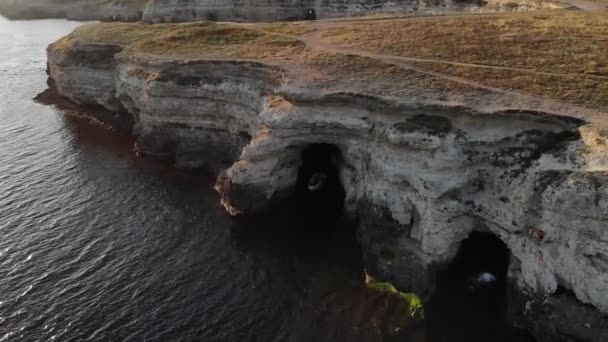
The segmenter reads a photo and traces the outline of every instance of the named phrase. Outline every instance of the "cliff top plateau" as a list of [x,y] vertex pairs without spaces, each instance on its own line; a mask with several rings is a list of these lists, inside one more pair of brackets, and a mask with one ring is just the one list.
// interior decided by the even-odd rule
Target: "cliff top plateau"
[[[390,97],[408,102],[443,103],[498,109],[502,107],[528,109],[559,113],[601,123],[604,119],[601,113],[608,105],[608,14],[574,11],[536,11],[507,14],[489,14],[468,16],[342,20],[271,24],[224,24],[204,23],[147,25],[134,23],[101,23],[82,26],[56,43],[53,49],[66,55],[92,44],[116,44],[122,50],[115,58],[145,60],[158,63],[173,61],[184,63],[213,60],[263,64],[270,67],[285,92],[312,89],[320,93],[355,93],[368,96]],[[146,78],[151,82],[162,75],[150,74]]]

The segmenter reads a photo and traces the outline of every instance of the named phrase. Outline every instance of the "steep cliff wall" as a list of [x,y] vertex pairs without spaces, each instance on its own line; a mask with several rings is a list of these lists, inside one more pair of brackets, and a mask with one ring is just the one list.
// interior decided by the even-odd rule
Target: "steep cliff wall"
[[[560,80],[576,81],[579,58],[553,60],[545,49],[518,65],[514,54],[512,67],[499,60],[484,64],[474,64],[475,55],[458,55],[459,62],[377,53],[383,46],[371,34],[382,30],[382,23],[360,23],[357,28],[330,24],[326,26],[286,25],[236,26],[200,24],[176,25],[88,25],[49,47],[49,73],[59,92],[80,105],[99,105],[116,113],[108,122],[133,122],[132,131],[141,155],[175,162],[179,166],[210,166],[220,172],[217,186],[225,206],[234,214],[258,211],[295,192],[303,149],[322,142],[336,147],[335,163],[346,192],[345,211],[359,220],[358,233],[365,257],[366,271],[377,277],[391,280],[402,289],[427,294],[438,268],[453,258],[460,244],[473,231],[491,232],[507,245],[512,255],[509,278],[517,284],[522,300],[510,303],[541,340],[558,336],[574,336],[583,341],[606,340],[608,304],[608,130],[604,102],[608,84],[602,65],[583,78],[590,88],[578,86],[576,98],[584,98],[587,108],[565,103],[575,90],[563,89]],[[582,45],[604,35],[607,17],[594,15],[553,13],[501,18],[500,34],[509,35],[508,28],[523,23],[535,37],[558,34],[573,52],[590,53]],[[533,74],[535,82],[516,83],[520,78],[509,79],[509,90],[489,84],[488,74],[480,75],[466,68],[491,72]],[[527,42],[514,43],[494,35],[483,49],[500,48],[501,53],[520,51]],[[424,37],[424,29],[440,34],[436,19],[416,20],[417,32]],[[497,17],[458,19],[453,25],[466,28],[468,24],[485,20],[492,26]],[[412,21],[388,21],[385,28],[411,30]],[[458,43],[459,36],[442,37],[443,44]],[[483,50],[483,57],[502,58],[499,53]],[[548,75],[541,69],[554,63],[557,71]],[[371,33],[369,43],[363,34],[347,35],[351,30]],[[460,68],[453,75],[436,64]],[[373,46],[372,42],[381,45],[375,52],[357,46]],[[595,50],[594,60],[604,58],[605,50]],[[396,51],[400,39],[387,46]],[[539,62],[539,69],[532,71],[528,66]],[[551,99],[535,95],[541,93],[558,97]],[[404,37],[406,32],[397,32],[394,37]],[[441,25],[450,26],[448,18]]]
[[18,20],[23,19],[33,19],[62,18],[76,20],[100,20],[137,21],[142,18],[144,7],[148,0],[0,0],[0,15],[10,19]]
[[[263,0],[90,0],[0,0],[0,15],[13,20],[27,19],[64,18],[74,20],[135,21],[143,19],[148,22],[185,22],[209,20],[214,21],[242,21],[246,22],[299,20],[357,16],[375,14],[404,13],[428,13],[458,11],[466,11],[487,12],[528,10],[544,8],[562,8],[567,6],[557,0]],[[589,9],[598,10],[594,7]]]
[[262,1],[246,0],[231,0],[227,1],[207,0],[154,0],[149,3],[144,16],[145,21],[176,22],[206,20],[233,21],[269,21],[348,16],[396,11],[410,11],[418,5],[416,0],[377,1],[363,0],[333,0],[329,1],[313,0],[266,0]]
[[398,13],[403,14],[427,10],[432,11],[501,11],[526,10],[544,8],[559,8],[564,6],[557,1],[543,0],[517,0],[513,1],[497,0],[358,0],[207,0],[151,0],[146,8],[144,15],[144,20],[150,22],[182,22],[206,20],[217,21],[229,21],[260,22],[348,17],[365,15]]

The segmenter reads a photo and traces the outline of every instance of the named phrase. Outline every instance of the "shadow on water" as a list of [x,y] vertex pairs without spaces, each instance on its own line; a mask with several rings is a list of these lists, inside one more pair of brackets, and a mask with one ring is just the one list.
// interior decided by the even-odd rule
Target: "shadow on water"
[[[344,221],[342,215],[344,196],[344,190],[340,182],[337,168],[331,161],[332,146],[328,145],[313,145],[302,152],[302,165],[300,169],[295,194],[280,201],[264,212],[235,219],[235,223],[232,230],[235,241],[244,249],[263,249],[267,252],[276,253],[278,257],[290,256],[299,259],[293,264],[304,267],[316,267],[323,266],[323,272],[334,266],[342,284],[345,280],[351,286],[360,286],[363,280],[361,252],[355,234],[355,227],[353,223]],[[309,272],[299,272],[304,274]]]
[[[424,341],[424,333],[414,325],[413,330],[395,331],[393,327],[402,309],[398,300],[392,295],[373,291],[366,287],[360,247],[356,238],[355,223],[345,220],[342,214],[345,192],[339,178],[339,151],[335,146],[315,143],[302,151],[301,162],[295,194],[262,213],[234,219],[230,231],[230,242],[251,265],[263,265],[262,273],[254,272],[256,283],[267,283],[283,301],[279,338],[290,342],[319,341]],[[497,238],[488,234],[474,233],[463,244],[455,260],[440,277],[437,292],[429,304],[427,315],[429,322],[427,332],[429,342],[510,341],[505,326],[506,275],[509,259],[509,250]],[[135,163],[139,170],[203,188],[210,188],[213,178],[199,172],[177,170],[164,164],[146,161],[138,158],[133,151],[133,140],[127,136],[78,116],[64,116],[64,123],[70,132],[76,149],[86,146],[88,153],[109,153]],[[485,272],[496,278],[487,287],[475,279]]]
[[215,181],[215,177],[208,170],[200,169],[179,169],[169,164],[163,162],[140,158],[135,151],[135,139],[127,133],[117,130],[80,112],[68,111],[63,107],[65,115],[62,116],[64,126],[70,134],[72,146],[77,149],[86,148],[86,153],[97,153],[101,154],[108,153],[132,164],[140,171],[150,174],[159,175],[166,178],[177,179],[211,189]]
[[[344,191],[338,177],[338,169],[330,162],[328,146],[307,148],[302,155],[303,162],[299,174],[296,193],[277,203],[267,210],[257,214],[236,218],[232,230],[232,236],[239,249],[251,256],[256,257],[262,254],[269,255],[283,263],[289,270],[291,286],[298,293],[292,297],[294,300],[288,341],[329,341],[348,337],[347,329],[337,331],[331,319],[324,319],[320,322],[313,322],[312,318],[324,314],[317,311],[331,298],[351,296],[351,302],[356,300],[354,294],[359,292],[364,286],[364,278],[361,252],[355,234],[354,223],[342,220],[342,209],[344,197]],[[337,310],[332,302],[324,312]]]
[[303,150],[295,194],[263,213],[238,219],[233,229],[233,237],[237,244],[250,255],[262,253],[273,253],[277,259],[292,258],[287,263],[291,269],[291,278],[300,293],[293,312],[288,341],[293,342],[322,341],[367,341],[371,342],[392,341],[422,341],[423,331],[411,329],[402,329],[409,318],[402,314],[409,308],[407,303],[394,294],[377,291],[366,286],[360,247],[356,237],[355,224],[344,219],[343,210],[345,191],[340,181],[338,168],[339,152],[335,146],[324,144],[314,144]]

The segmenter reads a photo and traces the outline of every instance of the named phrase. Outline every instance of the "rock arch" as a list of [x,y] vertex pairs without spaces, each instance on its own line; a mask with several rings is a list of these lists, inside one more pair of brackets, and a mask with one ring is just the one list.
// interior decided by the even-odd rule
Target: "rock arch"
[[507,327],[507,275],[509,267],[511,252],[505,243],[492,233],[486,232],[474,231],[465,239],[461,243],[457,253],[453,260],[438,274],[435,291],[428,304],[427,316],[428,320],[428,334],[429,342],[442,341],[446,339],[462,341],[499,341],[509,334]]

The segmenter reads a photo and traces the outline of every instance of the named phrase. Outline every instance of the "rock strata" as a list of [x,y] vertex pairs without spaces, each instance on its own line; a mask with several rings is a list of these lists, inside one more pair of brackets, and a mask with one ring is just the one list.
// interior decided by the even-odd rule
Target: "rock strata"
[[148,0],[108,0],[88,1],[66,0],[0,0],[0,15],[12,20],[60,18],[75,20],[134,21],[139,21],[142,17],[145,4]]
[[320,1],[313,0],[301,1],[290,0],[286,1],[275,0],[255,1],[251,0],[243,1],[184,0],[177,1],[154,0],[149,4],[143,20],[157,22],[178,22],[204,20],[235,21],[263,21],[296,20],[351,16],[377,13],[398,12],[410,12],[417,8],[419,2],[415,0],[380,1],[360,0],[342,0]]
[[[145,20],[150,23],[162,23],[204,21],[269,22],[276,21],[310,20],[317,19],[360,16],[365,15],[428,15],[461,12],[503,12],[566,8],[570,4],[555,0],[323,0],[197,0],[94,0],[90,1],[68,0],[0,0],[0,15],[13,20],[33,19],[64,18],[72,20],[133,21]],[[568,0],[585,9],[594,10],[603,10],[605,6],[591,2],[594,6],[588,6],[588,1]]]
[[144,14],[144,20],[150,22],[184,22],[201,20],[259,22],[320,19],[378,14],[402,14],[423,12],[428,13],[440,13],[450,11],[502,11],[525,10],[544,8],[563,8],[563,4],[557,1],[537,0],[520,0],[512,1],[490,0],[486,1],[470,0],[321,0],[243,0],[176,0],[151,0]]
[[[461,242],[474,231],[493,233],[511,250],[509,278],[517,290],[510,309],[541,341],[567,336],[586,341],[608,340],[605,315],[608,311],[608,129],[603,96],[593,97],[606,88],[604,71],[579,77],[598,84],[585,97],[583,106],[567,102],[572,93],[552,88],[563,77],[578,77],[575,71],[552,74],[551,82],[543,83],[541,72],[518,65],[501,66],[500,72],[537,73],[534,85],[513,83],[508,87],[491,85],[474,72],[452,74],[433,67],[447,63],[439,59],[382,53],[358,47],[372,44],[361,34],[353,42],[345,32],[353,27],[331,24],[242,26],[209,24],[86,26],[49,47],[49,73],[59,93],[80,105],[97,105],[117,113],[109,122],[134,122],[131,130],[142,156],[168,160],[181,167],[208,166],[219,173],[217,186],[226,209],[235,214],[257,212],[295,192],[303,149],[321,143],[336,147],[333,159],[345,192],[345,214],[358,219],[358,234],[368,274],[395,283],[399,289],[428,295],[437,272],[456,255]],[[576,44],[584,44],[584,36],[576,40],[577,30],[593,28],[598,17],[585,14],[542,14],[555,28],[539,34],[554,34],[562,26]],[[476,64],[469,55],[447,66],[492,71],[487,65],[500,65],[500,61]],[[415,21],[424,28],[437,32],[436,19]],[[572,318],[563,311],[570,306],[586,313]],[[411,29],[410,22],[387,22],[388,26]],[[572,61],[558,60],[555,65],[574,65],[580,60],[574,56]],[[504,15],[503,22],[529,19]],[[160,30],[148,32],[151,42],[142,41],[143,30]],[[540,55],[545,68],[551,57]],[[511,48],[502,40],[501,52]],[[466,28],[467,20],[460,20],[458,25]],[[111,31],[107,39],[97,34]],[[606,56],[596,50],[598,60]],[[553,317],[552,324],[542,317]]]

